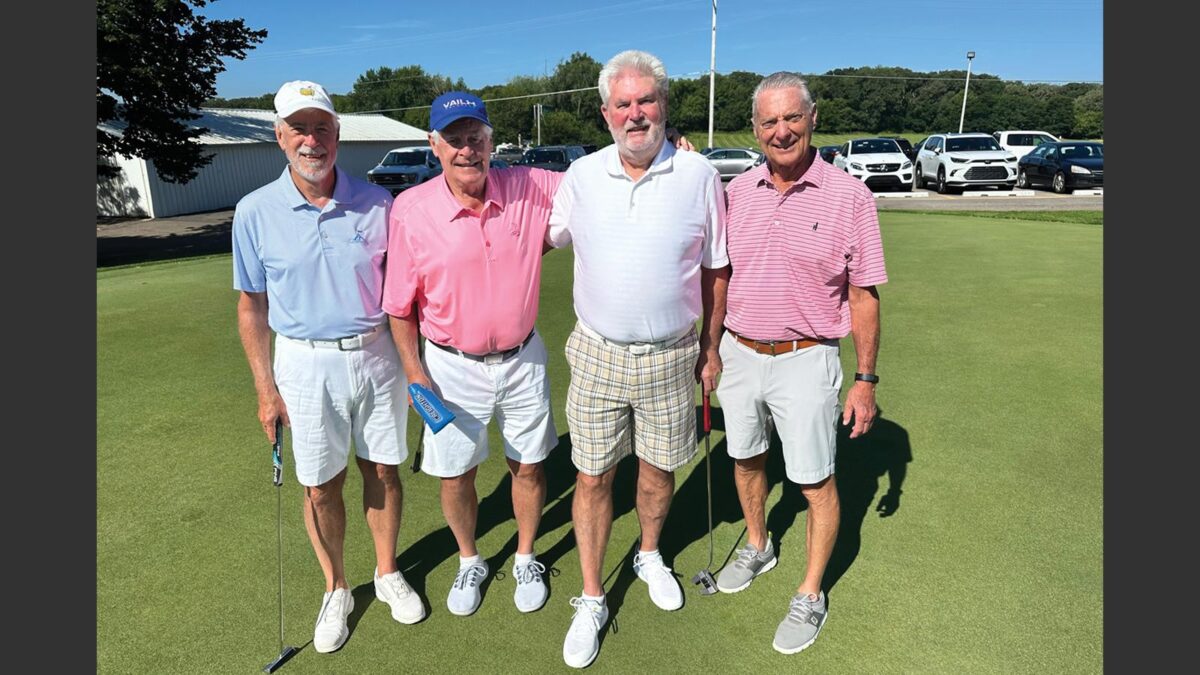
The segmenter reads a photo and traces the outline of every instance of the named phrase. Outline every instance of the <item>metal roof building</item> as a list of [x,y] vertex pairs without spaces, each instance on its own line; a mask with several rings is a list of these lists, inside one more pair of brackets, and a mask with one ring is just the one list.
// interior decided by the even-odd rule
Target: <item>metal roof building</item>
[[[159,178],[151,162],[140,158],[120,156],[114,159],[122,171],[116,178],[97,181],[97,210],[99,216],[125,216],[164,217],[233,207],[246,194],[278,178],[287,162],[274,137],[274,111],[205,108],[198,111],[202,116],[189,124],[209,130],[197,139],[204,147],[204,153],[213,155],[212,162],[199,170],[198,176],[186,184],[168,183]],[[365,179],[367,171],[375,167],[388,151],[398,147],[427,145],[427,132],[379,114],[339,114],[340,132],[337,165],[350,174]],[[117,134],[122,133],[119,126],[101,125],[102,129]]]

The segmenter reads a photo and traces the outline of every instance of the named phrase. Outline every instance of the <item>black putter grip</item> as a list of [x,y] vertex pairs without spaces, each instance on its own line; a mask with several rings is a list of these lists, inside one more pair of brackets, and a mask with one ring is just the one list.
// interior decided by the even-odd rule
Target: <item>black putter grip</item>
[[273,484],[277,486],[282,486],[282,471],[283,467],[281,450],[282,446],[283,425],[282,418],[277,418],[275,422],[275,439],[272,445]]

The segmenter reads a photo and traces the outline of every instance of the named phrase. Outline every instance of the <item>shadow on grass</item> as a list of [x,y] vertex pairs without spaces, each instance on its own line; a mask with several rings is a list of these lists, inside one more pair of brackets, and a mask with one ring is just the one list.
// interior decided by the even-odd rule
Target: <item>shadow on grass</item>
[[[822,588],[828,593],[852,566],[861,548],[861,526],[872,505],[879,518],[891,517],[900,509],[901,488],[906,477],[908,463],[912,461],[912,449],[907,431],[894,421],[883,417],[883,410],[879,409],[878,415],[869,433],[856,439],[850,440],[846,428],[839,425],[838,450],[836,464],[836,477],[841,508],[841,519],[837,539],[823,579]],[[879,480],[887,476],[887,490],[875,501],[881,485]]]
[[182,233],[170,233],[160,236],[113,236],[97,237],[97,267],[101,267],[190,257],[230,252],[232,248],[231,217],[221,221],[193,227]]

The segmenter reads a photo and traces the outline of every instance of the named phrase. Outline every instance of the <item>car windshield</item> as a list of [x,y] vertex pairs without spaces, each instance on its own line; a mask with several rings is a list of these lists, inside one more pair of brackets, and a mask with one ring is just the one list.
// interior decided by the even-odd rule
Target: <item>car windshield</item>
[[527,163],[535,163],[566,162],[565,153],[561,150],[540,150],[534,149],[526,152],[523,161]]
[[882,139],[873,139],[869,140],[852,141],[851,154],[884,153],[895,153],[900,152],[900,148],[894,140]]
[[382,163],[383,166],[415,166],[424,164],[425,160],[424,153],[416,152],[390,152],[385,157]]
[[961,151],[977,151],[1002,150],[995,139],[990,137],[978,137],[946,138],[946,149],[948,152]]
[[1103,146],[1099,144],[1074,144],[1060,146],[1060,153],[1062,157],[1079,159],[1094,158],[1103,158]]

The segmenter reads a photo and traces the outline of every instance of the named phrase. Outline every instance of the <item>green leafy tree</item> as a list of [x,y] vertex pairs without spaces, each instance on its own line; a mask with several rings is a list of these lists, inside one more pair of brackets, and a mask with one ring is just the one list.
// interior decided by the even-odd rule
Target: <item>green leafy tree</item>
[[382,114],[420,129],[428,130],[430,117],[429,106],[438,95],[453,90],[468,90],[463,80],[452,81],[448,77],[428,74],[419,64],[397,68],[383,67],[369,70],[357,78],[350,93],[345,96],[342,112],[384,111]]
[[1104,128],[1103,105],[1103,87],[1095,87],[1074,100],[1074,126],[1071,134],[1073,138],[1088,139],[1096,139],[1103,138]]
[[[207,0],[97,0],[97,173],[101,178],[119,173],[112,160],[118,154],[151,160],[160,178],[168,182],[187,183],[212,159],[195,140],[207,130],[187,126],[200,116],[193,111],[215,95],[215,77],[225,70],[223,58],[244,59],[246,52],[266,38],[267,30],[249,30],[242,20],[210,20],[192,11],[208,5]],[[106,123],[123,129],[115,134],[98,127]]]
[[226,99],[219,97],[208,98],[201,107],[210,108],[235,109],[274,110],[274,97],[276,95],[272,92],[263,94],[257,97],[241,97]]

